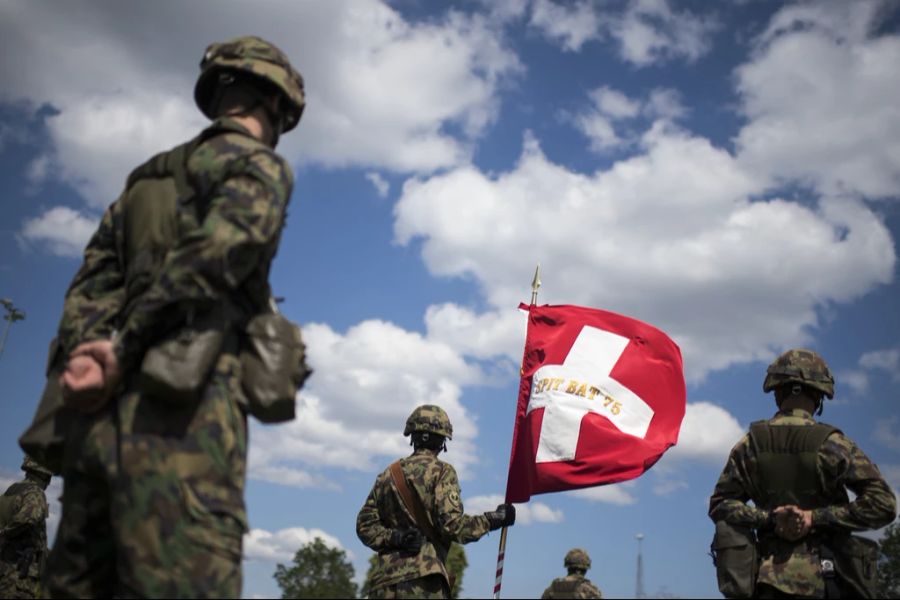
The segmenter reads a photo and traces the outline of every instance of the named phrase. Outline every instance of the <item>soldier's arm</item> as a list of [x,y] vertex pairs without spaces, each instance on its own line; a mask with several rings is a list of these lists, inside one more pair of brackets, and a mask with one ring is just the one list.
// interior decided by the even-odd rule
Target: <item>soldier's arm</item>
[[14,510],[7,524],[3,530],[3,535],[7,538],[14,538],[26,532],[32,527],[42,525],[48,517],[48,506],[43,493],[36,489],[17,496],[17,502]]
[[768,511],[747,504],[751,497],[751,478],[749,472],[750,459],[748,455],[749,443],[749,436],[745,435],[732,450],[727,463],[719,478],[709,502],[709,516],[715,522],[722,520],[733,525],[761,528],[771,525],[771,518]]
[[106,210],[97,229],[85,249],[83,263],[70,285],[65,298],[63,313],[58,330],[58,341],[65,355],[69,354],[79,343],[111,337],[125,302],[124,276],[116,236],[116,222],[119,217],[119,202],[117,201]]
[[857,497],[846,504],[823,507],[812,511],[812,525],[839,528],[855,531],[880,528],[892,522],[896,516],[896,499],[890,487],[880,473],[878,469],[856,444],[841,433],[835,433],[830,436],[823,445],[818,457],[820,470],[826,482],[834,481],[852,491]]
[[436,527],[443,537],[449,540],[464,544],[478,540],[490,530],[488,519],[483,515],[466,515],[460,495],[460,488],[457,474],[453,466],[444,462],[442,471],[437,480],[434,500],[433,513],[436,517],[435,522]]
[[378,552],[388,549],[391,531],[382,524],[378,506],[378,491],[381,487],[381,476],[376,481],[357,517],[356,528],[357,535],[361,542],[374,551]]
[[180,324],[176,321],[190,308],[204,309],[212,306],[224,295],[237,288],[258,265],[261,259],[273,253],[277,245],[292,187],[292,177],[289,166],[278,156],[267,152],[256,152],[242,161],[214,192],[201,225],[182,236],[175,247],[170,251],[155,281],[130,310],[117,344],[117,354],[121,360],[141,355],[154,334]]

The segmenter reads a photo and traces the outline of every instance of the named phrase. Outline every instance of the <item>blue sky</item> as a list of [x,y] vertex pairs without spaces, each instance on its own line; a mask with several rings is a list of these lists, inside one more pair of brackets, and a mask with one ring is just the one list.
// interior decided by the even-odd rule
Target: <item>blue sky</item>
[[[303,325],[315,374],[298,397],[298,420],[285,426],[252,426],[247,501],[252,530],[245,541],[245,597],[277,595],[273,569],[316,534],[347,551],[361,579],[370,552],[355,537],[355,517],[378,471],[408,450],[401,432],[411,408],[430,401],[448,409],[457,433],[446,456],[462,475],[463,500],[470,513],[494,507],[505,489],[524,327],[517,304],[528,300],[535,263],[543,264],[539,303],[590,305],[643,319],[666,331],[683,349],[689,404],[678,444],[643,478],[626,484],[532,498],[509,535],[503,596],[540,597],[570,547],[586,547],[594,561],[589,576],[610,597],[634,595],[637,533],[644,533],[645,590],[689,597],[717,597],[714,570],[706,554],[712,533],[706,502],[729,450],[750,422],[774,413],[774,401],[760,391],[766,365],[782,350],[801,345],[819,350],[837,375],[837,392],[822,418],[842,428],[875,460],[894,487],[900,487],[900,424],[893,404],[900,375],[900,319],[895,240],[900,233],[900,70],[900,10],[882,3],[555,2],[544,0],[445,3],[417,1],[144,3],[17,0],[0,4],[0,179],[4,218],[0,227],[0,297],[9,297],[28,317],[12,326],[0,364],[5,419],[0,424],[0,479],[16,477],[21,455],[15,440],[30,420],[42,387],[46,349],[84,244],[133,165],[193,135],[205,122],[192,103],[193,83],[205,44],[245,33],[266,36],[287,51],[306,79],[309,102],[301,124],[278,147],[294,166],[296,185],[272,280],[285,312]],[[499,535],[468,545],[464,595],[483,598],[491,593]],[[54,501],[51,530],[60,518]]]

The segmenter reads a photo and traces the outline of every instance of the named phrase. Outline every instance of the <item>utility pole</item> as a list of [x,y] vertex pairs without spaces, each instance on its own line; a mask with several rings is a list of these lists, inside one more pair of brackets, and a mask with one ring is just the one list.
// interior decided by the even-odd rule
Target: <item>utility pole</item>
[[638,533],[635,537],[638,542],[637,569],[636,578],[636,585],[635,598],[640,599],[646,598],[646,595],[644,587],[643,566],[642,551],[642,541],[644,538],[644,534]]
[[3,318],[7,321],[2,339],[0,339],[0,356],[2,354],[9,331],[10,327],[13,322],[25,319],[25,313],[14,306],[11,300],[7,298],[0,299],[0,304],[5,309],[6,313]]

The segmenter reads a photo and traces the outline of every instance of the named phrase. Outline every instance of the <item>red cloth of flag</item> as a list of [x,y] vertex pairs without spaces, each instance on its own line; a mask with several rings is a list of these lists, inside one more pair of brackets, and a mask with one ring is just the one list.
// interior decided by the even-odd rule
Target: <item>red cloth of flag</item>
[[506,502],[526,502],[532,495],[620,482],[636,478],[650,468],[677,441],[686,406],[686,392],[680,348],[663,332],[646,323],[608,311],[568,305],[521,306],[529,315],[506,495]]

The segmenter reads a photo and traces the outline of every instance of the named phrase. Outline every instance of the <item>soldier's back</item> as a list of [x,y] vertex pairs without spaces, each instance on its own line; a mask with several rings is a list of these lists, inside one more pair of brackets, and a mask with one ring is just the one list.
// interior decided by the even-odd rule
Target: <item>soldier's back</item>
[[568,576],[555,579],[545,591],[541,597],[543,599],[581,599],[602,598],[602,594],[598,588],[589,581],[591,580],[579,575],[568,575]]

